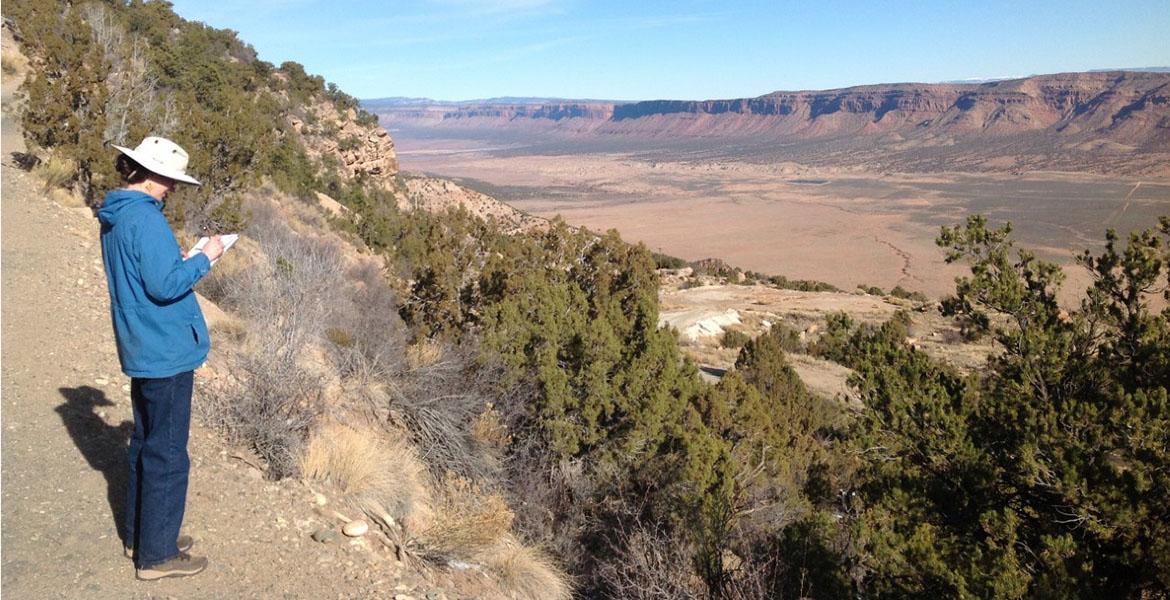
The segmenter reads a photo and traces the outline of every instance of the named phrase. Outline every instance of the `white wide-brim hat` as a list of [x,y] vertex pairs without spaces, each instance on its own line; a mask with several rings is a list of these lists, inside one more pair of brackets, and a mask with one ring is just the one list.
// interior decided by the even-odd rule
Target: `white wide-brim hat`
[[145,138],[135,149],[131,149],[114,145],[115,148],[153,173],[181,182],[196,185],[202,184],[198,181],[185,173],[189,158],[186,151],[174,142],[164,138],[151,136]]

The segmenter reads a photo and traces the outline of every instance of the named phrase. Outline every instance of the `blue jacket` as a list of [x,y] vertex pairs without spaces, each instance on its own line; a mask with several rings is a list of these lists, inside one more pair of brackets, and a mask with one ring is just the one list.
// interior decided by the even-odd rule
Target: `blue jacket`
[[111,302],[111,311],[119,358],[124,372],[131,377],[156,378],[167,377],[195,369],[204,363],[210,348],[208,328],[191,287],[210,270],[210,262],[204,254],[197,254],[187,261],[161,211],[162,204],[145,193],[123,189],[108,192],[97,214],[101,225],[102,254]]

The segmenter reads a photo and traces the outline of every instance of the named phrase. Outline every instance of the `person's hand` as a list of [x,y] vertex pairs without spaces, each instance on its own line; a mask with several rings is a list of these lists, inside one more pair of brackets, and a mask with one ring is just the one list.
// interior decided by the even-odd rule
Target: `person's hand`
[[211,261],[217,260],[224,252],[224,246],[219,235],[215,235],[210,237],[209,241],[203,246],[202,251]]

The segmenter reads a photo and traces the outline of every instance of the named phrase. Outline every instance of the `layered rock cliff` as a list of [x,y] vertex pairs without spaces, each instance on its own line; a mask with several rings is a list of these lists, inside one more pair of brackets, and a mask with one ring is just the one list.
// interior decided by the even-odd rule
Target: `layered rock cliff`
[[[699,101],[658,100],[623,104],[573,103],[515,105],[471,104],[452,106],[385,106],[374,109],[386,127],[427,129],[437,133],[506,129],[534,134],[604,139],[608,141],[633,140],[678,141],[709,138],[767,153],[776,148],[799,146],[813,155],[821,155],[805,142],[833,141],[834,158],[862,162],[896,160],[915,168],[972,168],[1010,162],[1012,167],[1114,170],[1151,173],[1166,169],[1163,155],[1170,153],[1170,73],[1118,71],[1056,74],[978,84],[888,84],[819,91],[776,92],[755,98]],[[942,163],[920,150],[954,147]]]
[[[903,84],[859,87],[815,92],[778,92],[751,99],[692,102],[668,101],[644,102],[615,106],[610,131],[619,131],[618,124],[672,114],[708,117],[739,118],[740,122],[726,125],[710,124],[713,133],[757,133],[761,129],[752,117],[767,117],[766,131],[809,138],[838,134],[874,133],[897,130],[928,131],[951,134],[983,133],[996,134],[1015,134],[1048,129],[1067,134],[1093,131],[1119,138],[1126,144],[1159,148],[1170,146],[1170,73],[1111,72],[1050,75],[973,85],[933,84]],[[675,123],[664,123],[664,129],[688,129],[682,117]]]
[[565,103],[561,104],[510,105],[471,106],[461,110],[447,112],[442,115],[442,119],[488,118],[512,120],[519,119],[535,119],[557,121],[568,119],[609,120],[613,115],[614,105]]

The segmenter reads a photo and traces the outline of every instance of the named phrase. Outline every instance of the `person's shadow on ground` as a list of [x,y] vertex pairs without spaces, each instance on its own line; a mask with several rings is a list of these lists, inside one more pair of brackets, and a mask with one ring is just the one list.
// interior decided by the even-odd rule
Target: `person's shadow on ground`
[[75,388],[61,387],[59,391],[66,401],[56,409],[75,444],[91,467],[104,475],[107,483],[107,498],[119,537],[125,539],[122,525],[126,501],[128,472],[127,461],[127,448],[129,439],[133,431],[133,421],[123,421],[117,426],[108,425],[97,413],[99,407],[114,406],[103,391],[89,386],[82,386]]

